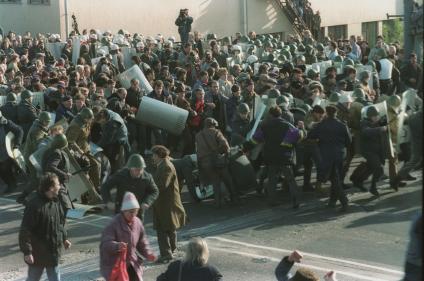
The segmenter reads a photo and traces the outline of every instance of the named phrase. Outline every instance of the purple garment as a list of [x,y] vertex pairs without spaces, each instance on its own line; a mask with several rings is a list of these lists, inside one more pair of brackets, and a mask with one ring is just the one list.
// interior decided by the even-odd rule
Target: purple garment
[[127,249],[127,268],[130,264],[137,275],[139,280],[142,281],[143,268],[142,261],[136,256],[136,250],[145,257],[152,254],[142,222],[139,218],[135,217],[132,225],[128,225],[123,216],[122,213],[118,213],[113,219],[107,227],[103,230],[101,238],[100,249],[100,271],[102,276],[107,280],[109,277],[118,257],[119,257],[118,248],[119,242],[124,242],[128,244]]
[[285,135],[283,139],[283,143],[287,144],[291,144],[292,145],[298,142],[300,137],[299,131],[297,128],[293,127],[292,127],[290,128],[289,128]]

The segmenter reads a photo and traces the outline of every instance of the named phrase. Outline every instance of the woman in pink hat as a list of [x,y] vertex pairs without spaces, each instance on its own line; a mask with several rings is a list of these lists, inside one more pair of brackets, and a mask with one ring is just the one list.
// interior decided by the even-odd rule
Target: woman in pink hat
[[145,232],[142,222],[137,216],[140,206],[134,194],[130,192],[126,192],[124,196],[120,213],[116,215],[107,227],[102,232],[100,247],[100,272],[105,279],[109,280],[113,269],[122,251],[127,251],[126,260],[127,270],[130,281],[142,281],[143,268],[142,261],[136,254],[136,250],[149,261],[155,261],[156,257],[151,250]]

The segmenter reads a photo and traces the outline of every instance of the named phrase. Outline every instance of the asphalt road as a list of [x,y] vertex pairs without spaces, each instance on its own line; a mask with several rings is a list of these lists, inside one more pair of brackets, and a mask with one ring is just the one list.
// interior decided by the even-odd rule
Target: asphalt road
[[[183,256],[184,243],[192,236],[206,237],[211,252],[210,263],[216,265],[226,280],[275,280],[274,270],[281,258],[296,248],[304,254],[302,265],[310,268],[323,275],[330,270],[336,270],[339,281],[381,280],[388,281],[401,280],[405,253],[409,238],[408,233],[412,217],[422,208],[422,171],[412,173],[419,178],[397,192],[393,192],[388,186],[387,179],[379,186],[381,195],[378,199],[367,193],[360,193],[352,187],[349,191],[350,209],[346,214],[325,206],[326,198],[316,194],[304,193],[304,203],[299,210],[292,210],[286,191],[280,191],[284,204],[273,208],[268,207],[264,198],[257,196],[253,193],[246,196],[242,206],[227,206],[220,210],[213,209],[211,202],[192,203],[187,193],[183,194],[184,205],[190,218],[190,223],[179,232],[180,249],[179,256]],[[63,258],[64,262],[61,266],[62,280],[67,281],[100,280],[98,250],[100,233],[111,217],[111,213],[105,212],[100,214],[93,214],[77,220],[69,220],[68,227],[69,236],[73,244],[72,249],[66,252]],[[15,194],[0,197],[0,280],[25,280],[26,268],[17,243],[17,235],[24,208],[14,202]],[[165,270],[167,265],[146,264],[144,281],[156,280],[156,276]],[[156,236],[151,224],[151,215],[147,214],[146,227],[152,248],[157,252]]]

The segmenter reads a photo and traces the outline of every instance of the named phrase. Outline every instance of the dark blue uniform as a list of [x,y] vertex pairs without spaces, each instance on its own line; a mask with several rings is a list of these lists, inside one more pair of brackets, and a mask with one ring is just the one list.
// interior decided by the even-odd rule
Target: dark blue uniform
[[331,190],[329,204],[330,206],[334,206],[339,199],[343,207],[346,206],[348,201],[341,185],[342,183],[342,177],[343,161],[346,154],[346,148],[351,144],[351,135],[346,125],[336,118],[327,117],[313,128],[310,132],[309,137],[311,139],[317,139],[321,155],[323,155],[319,171],[318,178],[319,182],[326,182],[330,177],[331,183]]
[[255,141],[264,142],[263,153],[264,161],[268,169],[268,183],[267,187],[269,202],[272,206],[276,204],[276,187],[280,170],[283,174],[285,179],[288,183],[293,202],[293,206],[297,207],[299,203],[299,193],[296,181],[295,181],[292,167],[293,163],[294,149],[295,145],[301,138],[301,134],[298,129],[281,118],[282,117],[273,117],[263,122],[263,123],[255,133],[253,139]]

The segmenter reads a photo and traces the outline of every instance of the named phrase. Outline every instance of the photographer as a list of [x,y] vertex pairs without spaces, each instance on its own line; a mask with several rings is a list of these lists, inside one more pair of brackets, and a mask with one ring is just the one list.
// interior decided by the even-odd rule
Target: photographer
[[175,22],[175,23],[178,27],[178,31],[180,35],[181,39],[181,42],[184,43],[188,42],[189,34],[191,30],[191,25],[193,21],[193,17],[188,16],[188,9],[181,9],[178,17]]

